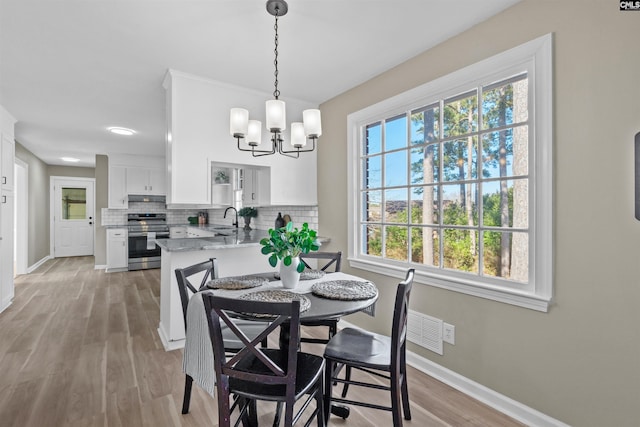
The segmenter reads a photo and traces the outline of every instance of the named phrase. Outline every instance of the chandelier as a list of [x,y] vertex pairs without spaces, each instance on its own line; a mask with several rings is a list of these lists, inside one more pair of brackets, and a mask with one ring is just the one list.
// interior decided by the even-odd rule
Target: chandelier
[[[230,112],[230,133],[237,141],[238,149],[242,151],[250,151],[254,157],[270,155],[277,153],[297,159],[301,153],[314,151],[317,139],[322,134],[320,110],[316,109],[303,110],[303,123],[295,122],[291,123],[290,138],[290,148],[287,148],[282,134],[286,127],[286,107],[284,101],[279,100],[280,92],[278,88],[278,18],[285,15],[289,9],[285,0],[267,0],[266,7],[268,13],[275,17],[274,62],[275,70],[274,74],[275,78],[273,95],[275,99],[266,101],[266,127],[271,135],[271,149],[259,149],[262,137],[262,123],[257,120],[249,120],[248,110],[241,108],[232,108]],[[250,148],[243,148],[240,141],[244,139]],[[307,148],[307,140],[311,140],[311,146]]]

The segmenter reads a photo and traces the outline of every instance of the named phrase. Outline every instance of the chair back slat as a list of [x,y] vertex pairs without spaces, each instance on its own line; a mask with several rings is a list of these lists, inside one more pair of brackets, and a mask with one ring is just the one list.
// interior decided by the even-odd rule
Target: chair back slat
[[[217,261],[214,257],[206,261],[191,266],[175,270],[176,277],[183,311],[184,322],[186,328],[187,312],[188,304],[190,297],[206,284],[208,280],[218,278],[218,272]],[[198,287],[194,286],[191,277],[202,273],[205,272]]]
[[[220,297],[208,294],[203,296],[214,354],[214,363],[217,381],[222,380],[226,381],[225,377],[265,384],[283,384],[295,390],[296,370],[299,334],[300,310],[300,300],[294,300],[290,303],[279,303],[251,301]],[[263,347],[263,338],[284,323],[288,321],[290,329],[290,342],[286,356],[286,366],[283,360],[275,360]],[[269,318],[270,323],[266,323],[263,331],[255,338],[250,341],[235,323],[239,318],[250,314],[254,316],[277,316]],[[226,325],[229,329],[245,346],[229,359],[219,348],[223,347],[222,324]],[[250,357],[254,368],[257,360],[261,363],[260,370],[249,370],[245,363]]]
[[403,357],[405,352],[407,335],[408,321],[408,309],[410,296],[415,272],[414,269],[409,269],[406,276],[405,280],[399,284],[397,288],[394,309],[391,339],[391,364],[393,367],[396,360]]
[[341,261],[342,251],[336,252],[310,252],[306,254],[301,254],[300,259],[307,269],[312,269],[312,267],[307,263],[306,259],[326,260],[326,263],[322,265],[323,266],[318,268],[323,271],[331,270],[329,267],[334,266],[332,272],[341,272]]

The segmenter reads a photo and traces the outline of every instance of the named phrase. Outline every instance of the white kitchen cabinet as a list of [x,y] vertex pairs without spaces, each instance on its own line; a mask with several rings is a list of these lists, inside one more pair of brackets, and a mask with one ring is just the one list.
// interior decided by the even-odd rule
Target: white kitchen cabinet
[[108,192],[108,207],[119,209],[128,208],[128,200],[126,180],[126,173],[127,167],[115,165],[109,167]]
[[107,272],[128,270],[128,232],[126,228],[107,229]]
[[257,183],[258,175],[258,170],[251,168],[243,168],[242,187],[242,206],[259,206],[259,188]]
[[177,226],[172,226],[174,227],[170,227],[170,235],[169,237],[173,239],[176,238],[183,238],[187,237],[187,227]]
[[1,183],[2,189],[13,191],[14,189],[14,173],[15,143],[12,137],[3,133],[2,136],[2,144],[1,151],[2,149],[1,170]]
[[166,193],[164,170],[155,168],[149,168],[127,167],[126,174],[126,182],[127,194],[148,195],[165,195]]

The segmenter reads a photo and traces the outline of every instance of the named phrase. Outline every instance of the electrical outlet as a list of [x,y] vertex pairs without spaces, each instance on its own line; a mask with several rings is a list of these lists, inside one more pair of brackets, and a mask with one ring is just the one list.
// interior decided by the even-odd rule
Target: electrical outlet
[[443,341],[448,343],[452,345],[455,345],[455,326],[444,322],[443,327]]

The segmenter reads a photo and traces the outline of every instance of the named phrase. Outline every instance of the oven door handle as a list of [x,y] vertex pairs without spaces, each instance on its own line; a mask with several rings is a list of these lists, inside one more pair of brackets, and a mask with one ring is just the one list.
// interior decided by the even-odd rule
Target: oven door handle
[[[147,237],[147,233],[145,232],[143,233],[129,233],[128,236],[131,237]],[[169,237],[169,233],[167,232],[163,232],[161,233],[156,233],[156,238],[165,238]]]

